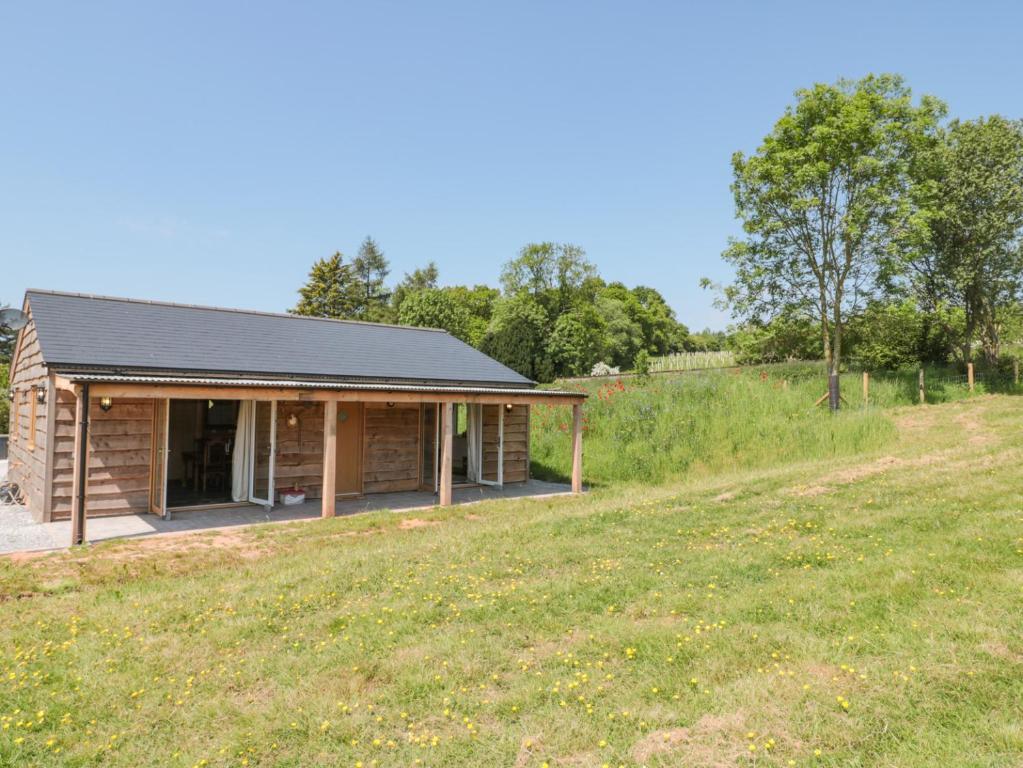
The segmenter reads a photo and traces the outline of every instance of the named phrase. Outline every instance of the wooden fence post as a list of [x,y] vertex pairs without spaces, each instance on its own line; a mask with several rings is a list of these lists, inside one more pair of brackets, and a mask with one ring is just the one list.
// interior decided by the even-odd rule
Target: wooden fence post
[[866,370],[863,373],[863,397],[864,405],[869,405],[869,374]]
[[967,369],[968,387],[970,392],[974,392],[974,366],[972,362],[967,363]]
[[1014,380],[1014,384],[1017,385],[1020,383],[1019,366],[1019,362],[1018,358],[1014,358],[1013,363]]
[[924,370],[922,367],[919,371],[918,383],[919,395],[919,401],[921,404],[925,403],[925,377]]

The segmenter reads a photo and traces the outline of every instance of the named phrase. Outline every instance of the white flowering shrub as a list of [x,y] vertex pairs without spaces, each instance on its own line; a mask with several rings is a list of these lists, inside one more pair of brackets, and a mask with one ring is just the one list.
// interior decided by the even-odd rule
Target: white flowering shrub
[[620,375],[620,368],[611,366],[603,362],[598,362],[592,367],[590,375],[593,376],[603,376]]

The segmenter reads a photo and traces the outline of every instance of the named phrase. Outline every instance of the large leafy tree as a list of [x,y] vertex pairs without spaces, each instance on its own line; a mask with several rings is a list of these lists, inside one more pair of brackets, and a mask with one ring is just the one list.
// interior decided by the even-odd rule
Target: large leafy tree
[[583,250],[575,245],[543,242],[528,244],[521,249],[518,256],[505,264],[501,274],[501,283],[505,293],[510,296],[526,292],[545,309],[549,316],[555,317],[568,310],[581,296],[588,281],[597,276],[596,267],[588,260]]
[[491,322],[481,345],[483,351],[526,377],[539,381],[548,381],[554,376],[547,346],[549,319],[547,313],[537,300],[527,293],[520,293],[497,302]]
[[456,296],[453,292],[442,289],[432,288],[408,293],[398,309],[398,322],[403,325],[444,329],[461,340],[471,343],[472,318],[468,309]]
[[910,260],[912,281],[923,304],[934,312],[946,306],[960,309],[964,316],[962,352],[964,362],[972,359],[972,349],[978,335],[989,363],[998,358],[1003,325],[1008,312],[1017,304],[1023,280],[1023,122],[993,116],[972,121],[954,121],[916,165],[918,176],[915,191],[925,228]]
[[360,282],[354,272],[352,265],[346,264],[340,251],[331,256],[317,260],[312,267],[306,284],[299,291],[300,301],[290,312],[303,315],[339,319],[347,319],[355,316],[365,297]]
[[842,359],[843,331],[847,314],[871,296],[878,272],[893,255],[893,242],[909,220],[908,190],[910,165],[915,152],[935,133],[945,106],[926,96],[915,106],[909,90],[898,76],[883,75],[829,85],[823,83],[796,93],[796,98],[753,155],[733,155],[735,209],[744,226],[745,237],[731,242],[723,257],[735,268],[736,278],[724,295],[736,316],[749,321],[783,315],[810,317],[818,326],[822,352],[831,373],[838,373]]

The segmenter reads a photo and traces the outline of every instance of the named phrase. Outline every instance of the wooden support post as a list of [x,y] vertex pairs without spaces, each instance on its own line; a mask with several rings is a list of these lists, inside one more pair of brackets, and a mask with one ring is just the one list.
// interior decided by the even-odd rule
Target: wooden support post
[[440,466],[439,501],[440,506],[449,506],[452,502],[452,464],[453,442],[453,406],[451,402],[443,403],[442,415],[441,457]]
[[921,404],[925,403],[925,377],[924,370],[922,367],[919,371],[918,382],[919,397],[919,401]]
[[869,373],[865,371],[863,373],[863,399],[864,405],[869,405]]
[[337,400],[329,400],[324,403],[324,449],[321,518],[335,517],[336,491],[337,437]]
[[86,522],[86,507],[88,472],[89,440],[88,430],[89,424],[89,384],[85,382],[78,394],[76,405],[76,426],[74,448],[74,457],[75,467],[72,483],[71,546],[85,544]]
[[1013,366],[1014,384],[1017,385],[1020,383],[1020,372],[1019,359],[1015,357],[1013,361]]
[[572,456],[572,493],[577,494],[582,493],[582,410],[581,405],[575,403],[572,407],[573,411]]
[[967,369],[968,387],[970,392],[974,392],[974,366],[972,362],[967,363]]

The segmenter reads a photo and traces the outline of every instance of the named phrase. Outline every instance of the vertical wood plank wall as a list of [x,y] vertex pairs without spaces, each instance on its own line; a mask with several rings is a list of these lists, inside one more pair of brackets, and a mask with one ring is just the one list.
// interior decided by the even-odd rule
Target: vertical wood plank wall
[[[10,386],[17,390],[15,402],[11,404],[11,417],[9,447],[8,479],[18,484],[25,496],[29,509],[37,520],[43,519],[45,495],[46,460],[50,436],[46,415],[49,410],[47,406],[32,408],[31,402],[36,396],[35,387],[48,387],[47,370],[44,366],[35,327],[31,319],[23,331],[14,366],[10,373]],[[32,413],[35,413],[35,440],[30,443]]]
[[363,468],[363,493],[374,493],[418,490],[419,484],[419,464],[421,456],[419,435],[420,415],[420,404],[395,404],[392,408],[383,403],[367,403],[364,411]]

